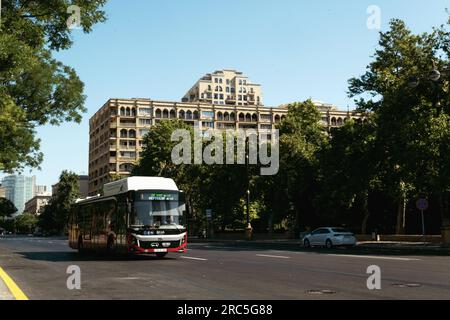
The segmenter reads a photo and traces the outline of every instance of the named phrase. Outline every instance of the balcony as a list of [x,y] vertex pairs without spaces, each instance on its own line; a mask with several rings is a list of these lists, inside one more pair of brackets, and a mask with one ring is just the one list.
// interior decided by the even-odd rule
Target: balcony
[[120,125],[122,127],[127,127],[132,128],[136,127],[136,122],[131,123],[127,122],[121,122]]

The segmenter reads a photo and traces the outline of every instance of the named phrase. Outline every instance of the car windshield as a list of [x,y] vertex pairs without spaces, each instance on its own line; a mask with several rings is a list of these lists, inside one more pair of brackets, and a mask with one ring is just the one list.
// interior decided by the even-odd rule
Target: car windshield
[[336,233],[352,233],[348,230],[343,228],[333,228],[332,231]]
[[158,200],[156,201],[136,201],[134,205],[134,213],[132,221],[132,226],[155,226],[157,227],[167,225],[180,225],[180,214],[179,210],[178,201],[162,201]]

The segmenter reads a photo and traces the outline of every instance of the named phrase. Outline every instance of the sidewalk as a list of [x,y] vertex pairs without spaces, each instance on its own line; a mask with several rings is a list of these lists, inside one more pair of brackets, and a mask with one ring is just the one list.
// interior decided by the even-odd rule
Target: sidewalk
[[9,290],[6,285],[0,277],[0,300],[15,300],[12,294]]

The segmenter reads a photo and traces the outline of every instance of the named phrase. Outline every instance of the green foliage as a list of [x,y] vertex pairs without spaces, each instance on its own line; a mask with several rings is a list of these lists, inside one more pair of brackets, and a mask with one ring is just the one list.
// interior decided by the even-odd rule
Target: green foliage
[[48,205],[44,207],[43,213],[39,217],[38,226],[45,232],[49,234],[61,234],[66,230],[67,222],[71,206],[79,196],[78,175],[72,172],[63,171],[59,179],[57,186],[57,193],[53,196]]
[[[377,152],[372,155],[376,157],[378,174],[383,191],[402,203],[404,198],[414,199],[420,195],[439,198],[442,219],[446,214],[444,208],[449,196],[450,164],[448,149],[448,137],[450,133],[449,108],[450,97],[448,76],[450,68],[449,59],[449,34],[444,26],[431,32],[418,35],[413,35],[402,20],[392,20],[389,32],[381,33],[379,47],[374,56],[374,61],[369,65],[365,74],[359,78],[350,79],[349,96],[357,98],[359,109],[375,112]],[[443,75],[438,83],[429,79],[429,74],[436,67]],[[419,80],[419,86],[410,86],[411,79]]]
[[81,113],[86,111],[84,105],[83,84],[73,69],[53,59],[51,50],[68,49],[72,44],[69,29],[66,22],[70,15],[66,11],[70,5],[75,4],[81,7],[81,22],[84,32],[90,32],[94,23],[105,21],[105,13],[98,9],[105,4],[106,0],[89,1],[85,0],[72,1],[64,0],[38,1],[18,0],[1,0],[2,10],[0,40],[0,170],[9,172],[22,169],[26,166],[37,168],[42,161],[42,155],[39,151],[39,140],[35,138],[35,127],[47,124],[57,125],[67,121],[81,122]]
[[36,216],[31,214],[21,214],[15,218],[15,222],[16,232],[21,233],[33,233],[34,230],[37,225],[38,220]]
[[14,205],[10,200],[4,198],[0,198],[0,218],[10,217],[15,213],[17,212],[17,208]]

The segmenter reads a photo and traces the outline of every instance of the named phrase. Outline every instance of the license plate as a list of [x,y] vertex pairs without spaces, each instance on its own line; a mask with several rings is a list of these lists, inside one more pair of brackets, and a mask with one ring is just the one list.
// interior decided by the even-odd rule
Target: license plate
[[163,252],[167,252],[167,249],[155,249],[154,252],[159,253]]

